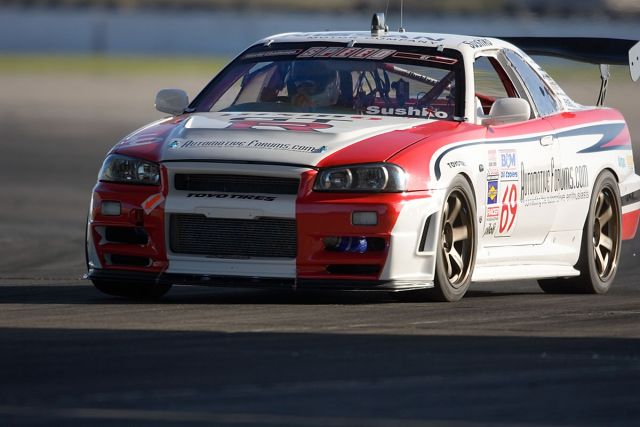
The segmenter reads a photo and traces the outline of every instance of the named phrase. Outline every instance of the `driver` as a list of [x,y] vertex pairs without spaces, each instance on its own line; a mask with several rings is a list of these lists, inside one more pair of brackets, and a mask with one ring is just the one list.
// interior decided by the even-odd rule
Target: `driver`
[[338,71],[330,69],[325,61],[315,60],[304,60],[294,62],[291,68],[289,80],[289,85],[291,96],[291,102],[297,108],[307,110],[312,110],[318,108],[335,106],[338,101],[340,94],[340,80]]

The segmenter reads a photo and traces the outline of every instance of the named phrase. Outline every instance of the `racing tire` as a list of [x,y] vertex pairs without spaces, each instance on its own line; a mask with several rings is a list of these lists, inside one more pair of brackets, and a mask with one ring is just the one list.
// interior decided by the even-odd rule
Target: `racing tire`
[[171,289],[172,285],[144,284],[118,283],[110,282],[99,280],[92,280],[93,285],[101,292],[110,295],[139,300],[158,300],[163,296]]
[[454,302],[460,300],[465,294],[470,284],[475,263],[477,242],[476,231],[476,214],[474,194],[468,181],[463,177],[459,175],[453,179],[448,191],[442,209],[442,215],[439,227],[439,237],[436,252],[436,264],[434,278],[434,288],[428,290],[426,294],[428,300],[443,302]]
[[603,171],[596,180],[590,203],[581,243],[580,255],[575,268],[580,271],[580,275],[575,277],[554,279],[539,280],[538,284],[545,293],[559,294],[565,293],[600,294],[608,292],[614,280],[617,271],[621,246],[621,205],[618,184],[611,172]]

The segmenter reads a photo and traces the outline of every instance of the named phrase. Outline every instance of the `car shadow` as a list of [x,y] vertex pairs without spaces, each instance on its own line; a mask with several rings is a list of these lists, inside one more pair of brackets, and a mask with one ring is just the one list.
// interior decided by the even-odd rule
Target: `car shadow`
[[[221,287],[175,286],[162,299],[149,301],[133,300],[104,294],[95,289],[89,281],[70,284],[34,284],[0,285],[0,304],[156,304],[221,304],[230,305],[234,304],[251,305],[347,305],[412,303],[439,304],[428,300],[423,291],[400,292],[396,293],[376,291],[333,291],[237,289]],[[537,295],[542,293],[527,287],[516,290],[507,290],[469,290],[465,296],[466,300],[472,299]]]
[[[421,292],[405,292],[393,293],[377,291],[373,292],[361,291],[330,291],[238,289],[217,287],[176,286],[162,299],[152,302],[156,304],[270,304],[315,305],[343,304],[347,305],[366,304],[412,303],[429,302]],[[0,304],[28,303],[33,304],[145,304],[149,302],[129,300],[100,293],[89,282],[75,279],[61,279],[54,282],[43,283],[34,279],[32,283],[22,284],[29,279],[16,280],[14,285],[9,279],[3,278],[4,284],[0,284]],[[497,283],[473,283],[463,300],[475,300],[485,298],[521,298],[525,296],[545,296],[533,281]],[[624,282],[632,286],[640,282],[640,263],[637,258],[640,253],[640,238],[631,241],[624,242],[619,271],[612,292],[618,292],[620,284]]]

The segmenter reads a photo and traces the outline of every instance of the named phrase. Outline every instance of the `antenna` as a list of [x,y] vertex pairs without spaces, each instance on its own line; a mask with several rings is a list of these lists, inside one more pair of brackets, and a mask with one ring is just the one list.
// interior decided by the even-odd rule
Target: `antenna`
[[399,32],[404,33],[405,31],[404,27],[403,26],[403,0],[401,0],[400,13],[400,25]]
[[388,28],[385,23],[385,15],[382,13],[374,13],[371,24],[371,36],[379,36],[387,32]]

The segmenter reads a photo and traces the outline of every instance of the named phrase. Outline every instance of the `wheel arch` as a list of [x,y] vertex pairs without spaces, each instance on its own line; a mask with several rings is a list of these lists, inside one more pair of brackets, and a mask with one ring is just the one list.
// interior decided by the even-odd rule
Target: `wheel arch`
[[477,203],[476,190],[474,183],[467,171],[461,171],[458,175],[462,176],[468,183],[471,188],[472,192],[472,195],[474,199],[473,201]]
[[603,173],[608,171],[609,172],[613,175],[615,179],[618,184],[620,183],[620,179],[619,176],[615,170],[615,169],[612,168],[608,166],[606,167],[605,167],[597,174],[595,179],[594,180],[594,184],[595,186],[595,182],[599,176]]
[[468,171],[464,170],[457,174],[466,180],[471,190],[471,195],[472,199],[471,202],[474,208],[474,214],[473,218],[474,224],[473,228],[475,235],[475,249],[474,260],[477,255],[478,247],[480,243],[480,228],[478,225],[478,215],[480,210],[478,204],[478,200],[483,200],[477,197],[477,191],[472,178]]
[[[437,230],[436,244],[434,251],[435,264],[434,275],[434,288],[429,290],[429,298],[436,301],[457,301],[466,293],[473,274],[476,259],[478,239],[477,212],[475,189],[471,177],[461,171],[453,176],[447,188],[443,193],[442,203],[444,207],[438,212],[439,220],[436,224],[431,224],[430,231]],[[449,200],[454,200],[453,205],[449,204]],[[452,205],[457,207],[451,209]],[[466,204],[467,208],[463,208]]]
[[[438,210],[427,215],[424,218],[421,222],[422,226],[419,240],[419,250],[424,250],[430,234],[433,235],[434,229],[439,228],[440,215],[441,213],[439,209]],[[447,192],[455,177],[461,176],[468,184],[471,189],[471,197],[473,198],[472,202],[476,211],[474,220],[475,224],[474,228],[476,236],[476,241],[478,241],[479,228],[477,225],[478,207],[477,202],[478,198],[476,192],[476,188],[470,174],[466,171],[460,171],[452,176],[446,188]]]

